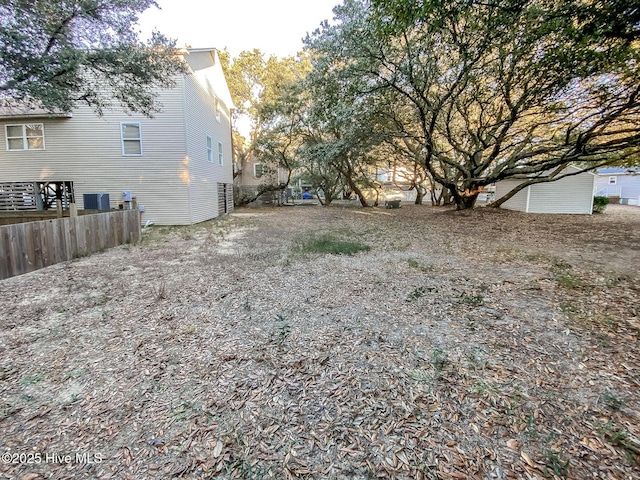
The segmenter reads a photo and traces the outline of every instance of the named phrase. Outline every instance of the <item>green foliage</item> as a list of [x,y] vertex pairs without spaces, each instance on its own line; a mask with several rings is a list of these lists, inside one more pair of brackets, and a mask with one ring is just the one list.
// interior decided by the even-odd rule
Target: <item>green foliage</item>
[[478,306],[482,305],[484,301],[484,297],[480,294],[474,295],[470,295],[463,291],[459,300],[461,304],[469,305],[474,306]]
[[19,380],[19,385],[25,385],[23,386],[36,384],[43,380],[44,376],[44,373],[38,373],[31,375],[27,375]]
[[582,284],[579,278],[578,278],[573,274],[571,265],[561,260],[555,261],[551,268],[553,274],[558,284],[562,287],[569,289],[574,289],[580,287]]
[[601,398],[605,405],[611,409],[616,411],[621,409],[627,401],[616,392],[609,390],[607,390],[602,393]]
[[407,298],[407,301],[411,301],[416,300],[424,296],[427,290],[425,287],[417,287],[412,291],[410,292]]
[[596,196],[594,197],[593,206],[593,213],[602,213],[605,211],[606,207],[609,203],[609,201],[608,197],[602,196]]
[[233,124],[246,123],[250,124],[249,138],[244,138],[238,130],[234,131],[233,140],[236,161],[242,171],[250,157],[254,156],[274,172],[280,167],[288,171],[288,176],[282,185],[265,176],[263,182],[272,184],[278,188],[285,188],[289,182],[292,170],[297,166],[298,151],[301,143],[301,113],[305,105],[300,96],[300,86],[311,67],[308,57],[303,54],[296,57],[288,57],[281,59],[274,56],[267,56],[257,48],[251,51],[244,51],[234,58],[225,50],[220,53],[221,64],[225,73],[232,98],[236,107]]
[[138,14],[156,3],[152,0],[121,0],[115,3],[102,0],[70,1],[45,0],[36,1],[7,0],[0,5],[0,95],[5,98],[5,107],[43,107],[50,111],[69,111],[79,103],[89,104],[99,115],[104,109],[118,106],[129,112],[139,112],[149,116],[160,109],[153,89],[174,86],[174,74],[184,72],[184,66],[174,47],[175,43],[156,32],[146,44],[138,40],[135,26]]
[[282,346],[285,341],[288,337],[291,329],[289,324],[283,316],[279,314],[277,317],[278,328],[277,331],[277,340],[279,345]]
[[369,251],[371,247],[361,242],[352,240],[345,240],[339,239],[332,235],[327,233],[316,236],[299,239],[293,248],[300,253],[307,254],[322,254],[345,255],[353,255],[361,251]]
[[432,351],[432,365],[438,375],[443,370],[451,363],[447,353],[441,349],[437,348]]
[[[638,59],[638,10],[627,0],[622,2],[515,0],[492,2],[430,0],[419,2],[349,0],[335,9],[336,23],[324,25],[307,43],[314,54],[314,71],[310,78],[312,95],[327,112],[319,117],[324,128],[340,133],[336,146],[350,145],[347,139],[358,139],[358,126],[365,126],[367,141],[351,142],[359,147],[360,159],[378,148],[378,138],[425,168],[432,180],[449,190],[458,208],[472,208],[481,189],[494,182],[518,175],[531,175],[531,184],[561,179],[568,163],[587,169],[631,158],[640,152],[640,125],[635,121],[640,113]],[[340,121],[354,118],[351,132]]]
[[543,473],[544,473],[545,478],[566,478],[567,474],[568,474],[570,462],[567,460],[563,460],[558,452],[551,450],[546,452],[545,457],[545,464]]
[[424,264],[414,259],[408,259],[407,261],[409,266],[418,270],[425,273],[433,272],[435,270],[435,266],[432,264]]

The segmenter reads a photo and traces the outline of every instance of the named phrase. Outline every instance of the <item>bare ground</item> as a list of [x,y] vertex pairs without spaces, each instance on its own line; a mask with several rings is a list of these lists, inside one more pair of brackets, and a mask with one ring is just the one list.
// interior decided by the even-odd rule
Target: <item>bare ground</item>
[[[407,205],[399,210],[315,207],[243,209],[222,220],[184,228],[151,227],[140,245],[123,247],[0,282],[0,479],[57,479],[100,478],[129,479],[199,478],[436,479],[567,478],[640,479],[639,316],[640,208],[611,206],[604,215],[580,216],[529,215],[505,211],[460,212]],[[372,250],[351,256],[305,254],[295,249],[301,239],[324,232],[366,242]]]

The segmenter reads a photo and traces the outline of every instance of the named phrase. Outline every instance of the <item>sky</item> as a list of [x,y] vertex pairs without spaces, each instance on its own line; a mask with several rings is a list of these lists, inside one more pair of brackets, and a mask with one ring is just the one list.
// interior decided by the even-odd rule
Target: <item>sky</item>
[[303,48],[302,38],[319,27],[321,22],[333,19],[332,8],[342,0],[156,0],[161,9],[152,7],[140,16],[139,27],[142,38],[148,38],[154,29],[177,41],[177,47],[189,46],[196,48],[214,47],[223,50],[225,46],[234,57],[244,50],[260,49],[264,53],[282,57],[294,55]]

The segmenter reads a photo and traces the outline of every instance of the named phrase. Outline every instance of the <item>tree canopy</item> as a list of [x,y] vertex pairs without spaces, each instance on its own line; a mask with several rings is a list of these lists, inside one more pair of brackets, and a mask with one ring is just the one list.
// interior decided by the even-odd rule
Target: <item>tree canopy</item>
[[[337,24],[326,24],[307,41],[316,64],[341,82],[356,108],[367,108],[371,135],[381,135],[406,154],[407,160],[419,162],[434,179],[450,191],[459,209],[472,207],[480,191],[493,182],[515,176],[529,176],[528,184],[561,178],[570,163],[588,170],[602,165],[636,159],[640,151],[640,86],[638,62],[638,7],[630,1],[591,1],[505,0],[492,2],[465,0],[386,1],[348,0],[335,9]],[[311,75],[322,88],[327,77]]]
[[153,0],[5,0],[0,5],[0,96],[6,103],[12,101],[31,104],[52,111],[68,111],[80,103],[89,104],[99,115],[106,108],[117,106],[129,111],[151,115],[160,109],[153,89],[174,86],[174,75],[184,71],[184,64],[176,54],[174,43],[156,31],[147,43],[140,41],[134,29],[139,13],[156,4]]

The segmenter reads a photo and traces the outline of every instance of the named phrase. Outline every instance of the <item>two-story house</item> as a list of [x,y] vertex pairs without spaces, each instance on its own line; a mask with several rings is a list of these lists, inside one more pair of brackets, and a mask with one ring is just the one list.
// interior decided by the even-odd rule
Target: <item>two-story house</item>
[[207,220],[228,212],[233,209],[233,166],[231,136],[231,112],[233,105],[216,50],[212,48],[195,49],[187,48],[182,53],[188,72],[176,79],[176,87],[157,92],[163,110],[152,118],[111,110],[98,117],[91,108],[81,106],[68,113],[52,114],[37,110],[21,111],[0,109],[0,182],[73,182],[78,208],[83,208],[83,194],[109,193],[110,208],[117,208],[124,192],[131,192],[142,212],[142,220],[165,225],[192,224]]

